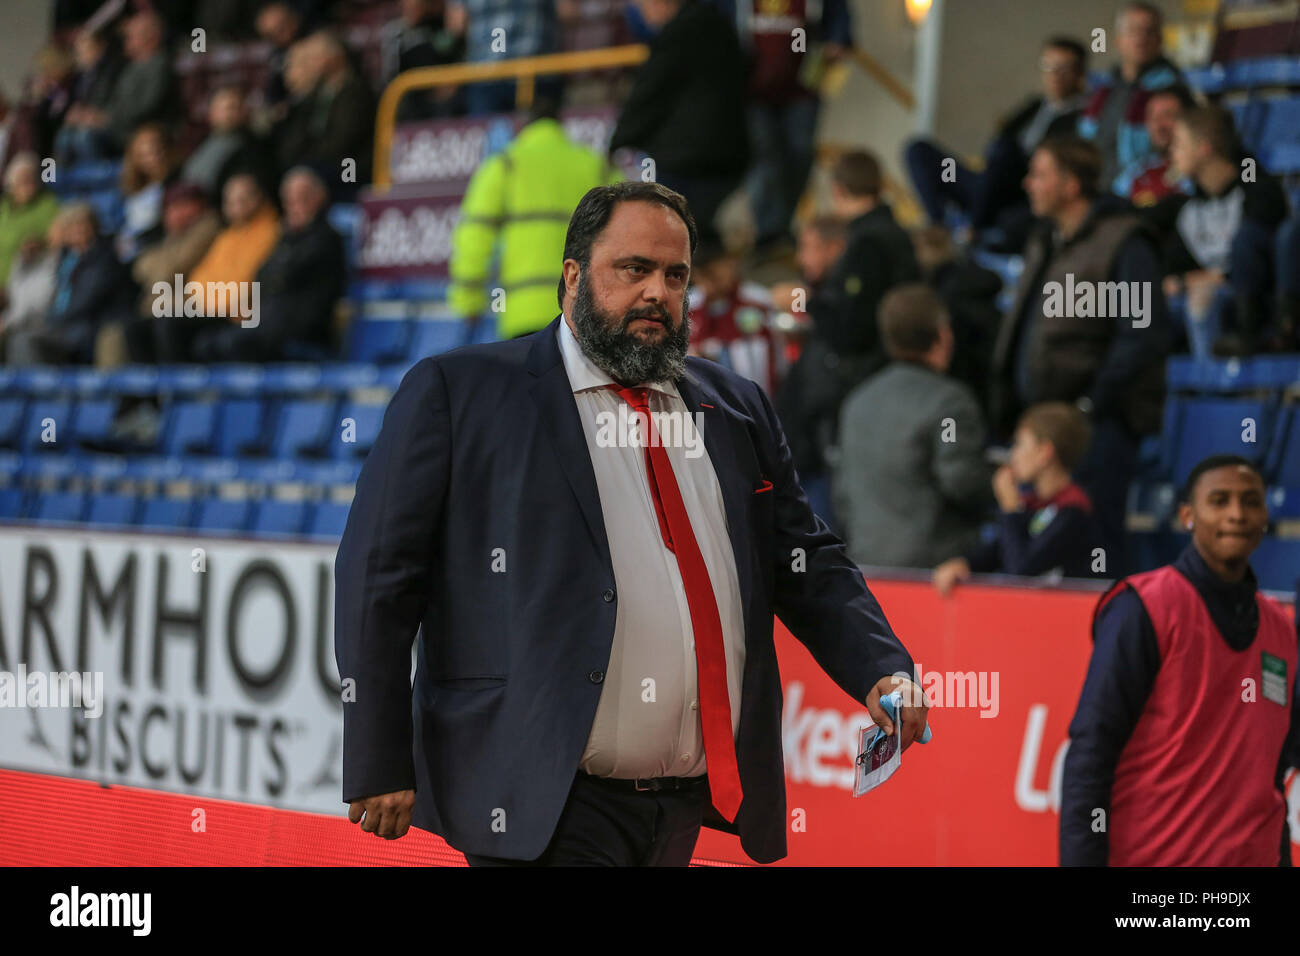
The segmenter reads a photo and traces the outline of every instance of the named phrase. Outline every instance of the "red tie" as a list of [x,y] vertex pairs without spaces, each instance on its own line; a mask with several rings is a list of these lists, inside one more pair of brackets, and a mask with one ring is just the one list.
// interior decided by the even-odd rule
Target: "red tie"
[[665,545],[676,557],[688,603],[695,643],[702,729],[712,803],[725,820],[733,822],[743,797],[732,731],[723,632],[710,577],[698,544],[666,450],[660,444],[649,412],[646,388],[610,386],[637,412],[643,438],[648,479]]

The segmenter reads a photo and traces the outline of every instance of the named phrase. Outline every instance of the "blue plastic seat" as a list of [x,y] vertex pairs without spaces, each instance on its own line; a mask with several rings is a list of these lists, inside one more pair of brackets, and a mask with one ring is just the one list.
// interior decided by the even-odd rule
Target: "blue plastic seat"
[[225,457],[235,457],[260,450],[264,446],[263,433],[266,416],[265,404],[259,399],[235,399],[222,402],[219,408],[214,445],[216,454]]
[[1266,536],[1252,557],[1250,562],[1261,587],[1273,590],[1295,593],[1300,572],[1300,540]]
[[162,446],[164,452],[171,455],[206,452],[211,449],[215,431],[218,407],[215,403],[182,401],[171,405],[168,411]]
[[155,529],[178,530],[189,528],[189,519],[193,509],[193,501],[189,499],[167,498],[149,498],[144,501],[138,523],[141,527]]
[[1300,488],[1300,417],[1295,406],[1288,406],[1283,409],[1278,422],[1274,444],[1271,450],[1265,470],[1266,477],[1272,482],[1291,488]]
[[[332,457],[342,459],[366,456],[379,434],[386,406],[382,404],[349,402],[344,405],[340,417],[340,422],[344,427],[336,428],[330,440]],[[345,428],[350,418],[352,426],[350,432],[345,432]]]
[[[66,451],[73,443],[72,401],[65,399],[40,398],[30,403],[20,440],[20,448],[24,451]],[[48,434],[55,440],[49,441],[42,440]]]
[[274,534],[300,534],[306,522],[307,516],[307,504],[303,501],[283,501],[271,499],[260,502],[255,506],[251,528],[254,532]]
[[194,521],[194,528],[203,530],[224,531],[242,531],[247,528],[250,514],[250,502],[246,500],[229,500],[217,498],[209,498],[200,502]]
[[15,448],[19,445],[26,403],[24,398],[19,397],[0,399],[0,447],[7,448]]
[[331,432],[339,428],[335,415],[335,403],[331,400],[293,400],[285,403],[281,408],[275,435],[270,450],[271,457],[282,458],[312,457],[320,454],[331,438]]
[[[1210,455],[1224,453],[1241,455],[1261,465],[1268,451],[1268,443],[1272,437],[1276,408],[1273,404],[1251,399],[1214,398],[1198,399],[1179,399],[1172,396],[1166,403],[1167,421],[1172,409],[1176,422],[1172,447],[1171,466],[1173,480],[1181,482],[1197,462]],[[1253,442],[1243,440],[1249,433],[1248,419],[1254,422]]]
[[39,521],[76,522],[81,521],[86,508],[86,494],[78,492],[51,492],[39,496],[36,501],[33,517]]
[[96,444],[105,442],[109,437],[113,425],[116,409],[116,401],[112,399],[91,399],[83,401],[77,406],[74,423],[74,433],[77,442],[81,444]]
[[341,536],[345,527],[350,505],[327,501],[318,503],[315,507],[311,516],[308,530],[311,535],[319,537],[329,537],[336,538]]
[[467,328],[463,322],[447,320],[415,321],[414,330],[407,354],[408,358],[416,360],[429,356],[440,354],[464,344]]
[[15,486],[0,487],[0,519],[18,519],[23,517],[25,513],[25,500],[26,496],[22,488]]
[[353,321],[349,329],[346,356],[355,361],[384,363],[398,360],[406,356],[411,333],[411,323],[403,319],[379,319],[361,318]]
[[92,495],[86,521],[91,524],[114,525],[131,525],[139,508],[139,499],[133,496],[118,494]]

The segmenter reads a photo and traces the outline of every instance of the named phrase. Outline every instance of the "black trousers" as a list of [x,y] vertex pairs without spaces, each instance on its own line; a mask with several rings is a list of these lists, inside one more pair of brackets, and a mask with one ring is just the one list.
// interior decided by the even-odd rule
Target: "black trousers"
[[575,778],[553,836],[543,853],[535,860],[527,861],[465,853],[469,866],[688,866],[699,834],[703,813],[710,798],[707,784],[687,790],[669,792],[616,790],[580,772]]

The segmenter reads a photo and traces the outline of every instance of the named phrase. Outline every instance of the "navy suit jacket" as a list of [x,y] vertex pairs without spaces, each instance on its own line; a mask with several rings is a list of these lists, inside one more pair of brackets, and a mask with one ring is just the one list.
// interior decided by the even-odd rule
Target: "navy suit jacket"
[[[617,596],[599,495],[585,436],[556,338],[559,317],[547,327],[522,338],[461,348],[422,360],[408,372],[394,395],[360,477],[336,560],[335,650],[340,675],[355,691],[344,703],[343,801],[414,787],[413,825],[437,833],[462,852],[534,860],[551,840],[592,727],[614,636]],[[738,834],[745,852],[757,862],[772,862],[786,855],[786,809],[781,730],[782,695],[773,640],[774,612],[843,690],[861,703],[881,677],[914,670],[912,662],[840,541],[811,509],[798,481],[778,418],[761,387],[710,361],[688,356],[685,376],[675,382],[689,410],[703,412],[703,439],[721,487],[744,607],[746,649],[736,752],[745,797],[733,824],[708,807],[703,825]],[[413,688],[410,646],[420,630]]]

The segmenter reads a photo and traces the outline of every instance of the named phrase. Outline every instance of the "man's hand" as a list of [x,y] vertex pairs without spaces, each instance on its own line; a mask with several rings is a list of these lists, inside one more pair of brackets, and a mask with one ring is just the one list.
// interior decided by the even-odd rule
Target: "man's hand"
[[1010,465],[1002,465],[995,471],[993,479],[993,491],[998,504],[1001,510],[1008,513],[1020,510],[1021,504],[1021,498],[1017,482]]
[[971,572],[969,564],[965,558],[958,557],[947,560],[935,568],[932,575],[932,583],[942,596],[947,597],[958,581],[964,581],[970,578]]
[[909,679],[896,675],[892,675],[880,679],[870,692],[865,702],[873,721],[888,735],[893,735],[894,725],[880,702],[881,697],[897,690],[902,694],[900,743],[903,751],[914,741],[920,738],[926,728],[929,705],[922,688]]
[[409,828],[415,797],[415,790],[403,790],[374,796],[351,802],[348,816],[351,823],[361,823],[362,830],[390,840],[397,839],[405,835]]

